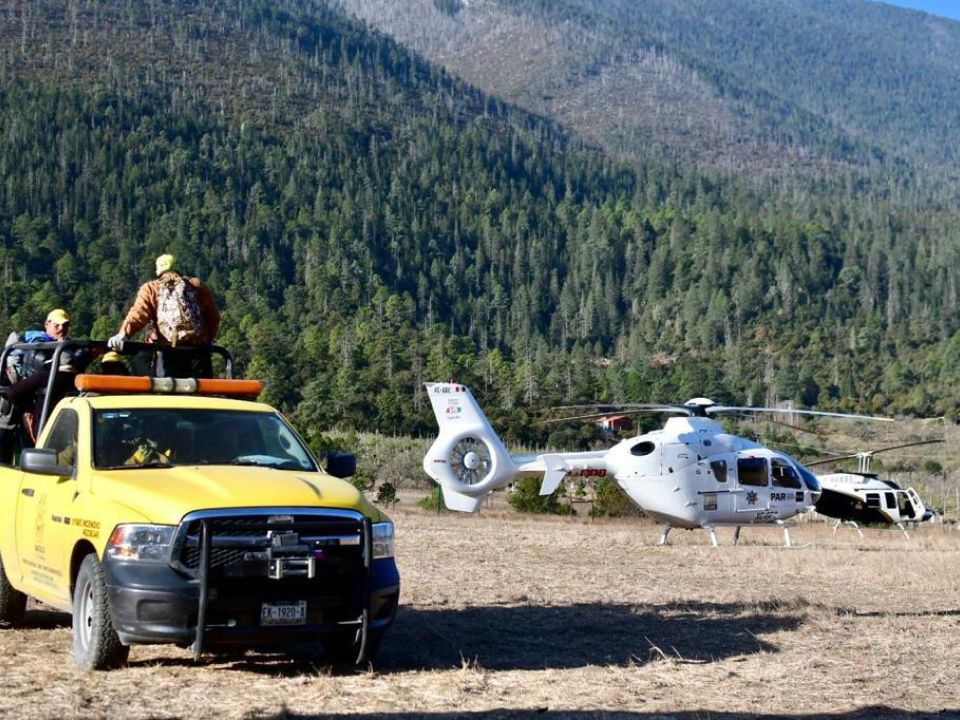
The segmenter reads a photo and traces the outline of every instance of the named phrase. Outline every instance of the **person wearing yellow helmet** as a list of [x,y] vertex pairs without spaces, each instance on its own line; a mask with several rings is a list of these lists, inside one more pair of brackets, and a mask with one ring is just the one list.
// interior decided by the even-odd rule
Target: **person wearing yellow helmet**
[[44,330],[53,340],[58,342],[66,339],[69,333],[70,323],[70,318],[67,312],[63,309],[57,308],[49,312],[44,323]]
[[[7,386],[0,386],[0,393],[10,406],[5,415],[9,415],[9,421],[4,422],[4,436],[0,441],[0,457],[5,458],[9,456],[9,437],[18,427],[22,427],[30,444],[35,442],[51,370],[52,361],[55,353],[48,348],[22,353],[19,379]],[[60,352],[59,361],[49,406],[53,407],[64,396],[74,391],[73,382],[76,374],[83,371],[91,359],[87,350],[65,349]],[[42,332],[33,330],[23,333],[23,341],[30,343],[59,343],[67,340],[70,328],[70,315],[64,310],[56,307],[47,314]],[[8,339],[7,343],[22,341],[20,337],[15,334]]]
[[[157,257],[155,263],[156,277],[142,285],[117,334],[107,340],[110,350],[121,352],[125,341],[152,323],[158,333],[157,342],[165,347],[160,354],[165,375],[172,376],[208,377],[212,374],[210,353],[201,347],[213,342],[219,329],[220,315],[212,292],[202,281],[194,277],[187,278],[179,272],[177,258],[172,254],[166,253]],[[188,352],[176,352],[176,348],[185,346],[194,349]]]
[[101,357],[100,361],[101,371],[103,374],[118,375],[127,375],[128,371],[127,367],[118,353],[114,351],[109,351]]

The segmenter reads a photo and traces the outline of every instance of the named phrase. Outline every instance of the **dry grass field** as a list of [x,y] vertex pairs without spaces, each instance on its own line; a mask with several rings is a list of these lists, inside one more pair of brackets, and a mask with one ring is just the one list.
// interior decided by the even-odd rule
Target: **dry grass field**
[[25,627],[0,629],[0,714],[6,717],[229,718],[561,718],[610,720],[614,718],[960,717],[960,532],[938,526],[918,529],[907,542],[898,531],[832,532],[824,523],[799,524],[792,533],[801,549],[783,549],[781,533],[774,528],[745,528],[740,546],[729,546],[731,530],[721,530],[722,548],[711,548],[706,533],[673,531],[671,547],[656,547],[657,529],[647,522],[540,518],[487,510],[475,517],[427,514],[410,509],[397,509],[398,557],[404,584],[397,624],[386,638],[375,670],[336,673],[306,647],[292,657],[251,654],[229,660],[207,658],[196,666],[187,651],[164,647],[134,647],[127,669],[86,675],[75,669],[70,653],[69,617],[41,606],[30,606]]

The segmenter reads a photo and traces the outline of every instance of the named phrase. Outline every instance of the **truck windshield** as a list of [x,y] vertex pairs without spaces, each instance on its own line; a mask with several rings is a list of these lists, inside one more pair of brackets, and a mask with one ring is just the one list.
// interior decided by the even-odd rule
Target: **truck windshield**
[[97,410],[94,414],[93,440],[94,448],[94,466],[99,469],[116,469],[186,465],[257,465],[287,470],[312,471],[317,469],[315,461],[294,432],[275,414],[240,411],[154,408],[139,410]]

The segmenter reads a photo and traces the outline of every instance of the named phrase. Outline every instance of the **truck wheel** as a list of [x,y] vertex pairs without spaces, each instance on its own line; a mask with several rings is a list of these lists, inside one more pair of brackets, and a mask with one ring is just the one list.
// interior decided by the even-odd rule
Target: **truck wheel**
[[358,660],[358,656],[360,649],[360,642],[355,633],[339,634],[323,640],[322,645],[325,655],[331,664],[338,666],[360,666],[374,661],[378,651],[382,635],[378,633],[369,633],[365,657]]
[[0,558],[0,621],[4,621],[11,624],[18,624],[22,621],[25,610],[26,600],[25,594],[14,589],[10,583],[5,573],[2,562],[2,558]]
[[126,663],[130,648],[122,644],[112,624],[110,616],[102,567],[95,554],[89,554],[82,561],[75,585],[73,600],[73,646],[75,661],[83,670],[103,670],[119,667]]

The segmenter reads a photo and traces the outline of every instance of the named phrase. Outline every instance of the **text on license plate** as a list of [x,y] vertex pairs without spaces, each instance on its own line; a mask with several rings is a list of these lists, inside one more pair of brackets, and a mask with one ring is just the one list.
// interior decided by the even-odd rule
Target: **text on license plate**
[[307,605],[306,601],[297,601],[299,602],[279,603],[266,603],[262,604],[261,615],[261,626],[289,625],[303,625],[306,621],[306,609]]

